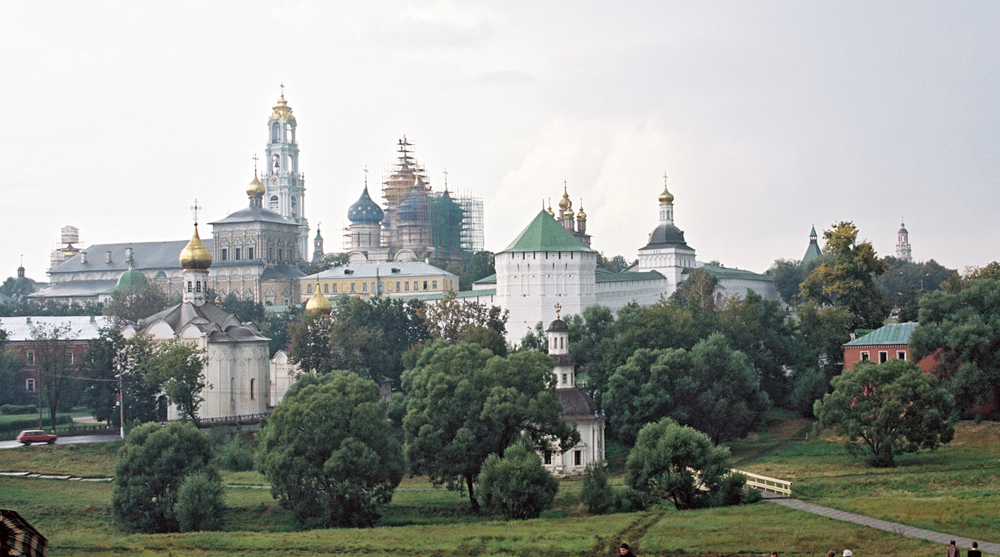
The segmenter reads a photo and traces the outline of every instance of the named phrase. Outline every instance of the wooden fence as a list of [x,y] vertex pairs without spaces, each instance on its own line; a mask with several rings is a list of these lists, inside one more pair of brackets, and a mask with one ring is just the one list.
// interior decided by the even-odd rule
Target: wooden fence
[[753,488],[762,491],[768,491],[782,495],[791,496],[792,482],[768,477],[739,470],[732,470],[747,477],[747,487]]

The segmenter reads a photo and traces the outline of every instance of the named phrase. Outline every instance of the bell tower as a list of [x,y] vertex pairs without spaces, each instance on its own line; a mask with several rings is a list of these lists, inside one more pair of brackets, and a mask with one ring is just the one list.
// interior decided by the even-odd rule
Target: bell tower
[[297,123],[291,109],[284,97],[282,84],[282,92],[268,120],[268,137],[265,168],[263,177],[266,190],[263,200],[263,207],[282,216],[298,225],[298,235],[299,261],[309,261],[309,230],[308,223],[304,215],[304,174],[299,171],[299,150],[296,139],[296,129]]

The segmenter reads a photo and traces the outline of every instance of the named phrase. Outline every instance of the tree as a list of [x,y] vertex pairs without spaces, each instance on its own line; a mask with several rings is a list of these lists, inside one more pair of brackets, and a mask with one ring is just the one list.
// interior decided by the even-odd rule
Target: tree
[[495,257],[493,253],[489,251],[478,251],[473,253],[460,275],[460,290],[470,290],[473,283],[483,278],[496,274],[495,265]]
[[612,273],[620,273],[625,270],[634,266],[638,263],[638,259],[630,261],[621,255],[616,255],[610,258],[606,257],[602,252],[597,253],[597,266],[606,270]]
[[404,462],[399,444],[389,435],[385,411],[379,404],[380,390],[375,383],[352,374],[338,371],[318,378],[301,390],[290,390],[259,433],[258,466],[272,484],[272,493],[282,507],[291,510],[298,522],[310,527],[349,526],[371,526],[380,516],[380,508],[389,502],[404,473]]
[[804,302],[797,309],[799,321],[799,330],[804,348],[799,361],[792,376],[793,388],[789,405],[806,416],[812,416],[813,403],[829,391],[831,379],[840,372],[843,355],[842,345],[850,340],[850,329],[854,318],[847,307],[839,306],[821,306],[814,302]]
[[35,287],[31,280],[24,277],[8,277],[0,287],[0,294],[4,294],[11,297],[17,302],[24,300],[27,295],[35,291]]
[[[89,342],[81,367],[81,375],[87,379],[82,399],[97,420],[108,422],[117,427],[121,426],[121,416],[124,412],[125,423],[156,421],[159,417],[161,385],[148,377],[147,362],[154,349],[154,343],[149,335],[137,334],[126,340],[116,327],[101,329],[98,338]],[[121,399],[124,409],[118,409],[118,395],[121,388]]]
[[68,342],[77,336],[68,323],[61,325],[49,325],[43,324],[32,327],[32,339],[28,344],[34,353],[41,391],[48,407],[52,426],[55,427],[57,414],[61,403],[66,404],[69,399],[75,395],[78,387],[78,368],[72,361],[72,353]]
[[947,387],[954,394],[959,409],[966,412],[975,404],[985,405],[992,400],[1000,400],[1000,323],[997,318],[1000,313],[1000,278],[975,279],[955,293],[935,292],[924,296],[920,303],[919,325],[912,334],[910,341],[918,360],[934,353],[938,363],[936,373],[945,379]]
[[111,297],[104,308],[104,315],[113,317],[121,323],[128,323],[135,324],[141,319],[152,315],[170,306],[170,299],[157,284],[149,284],[142,288],[132,288],[120,287],[113,290]]
[[775,404],[785,406],[791,389],[791,382],[786,370],[799,363],[804,347],[792,321],[777,300],[766,300],[751,290],[743,298],[731,297],[723,301],[718,310],[718,331],[725,335],[731,347],[744,353],[749,357],[758,373],[761,387]]
[[715,442],[743,437],[756,426],[762,413],[770,407],[769,398],[760,389],[757,373],[746,355],[731,348],[721,334],[715,333],[697,344],[689,351],[682,349],[653,350],[639,349],[611,377],[605,397],[606,409],[613,435],[625,443],[631,443],[646,424],[668,417],[706,433]]
[[334,359],[331,339],[332,321],[329,316],[320,313],[304,312],[297,323],[292,327],[289,360],[291,363],[299,365],[303,372],[317,374],[324,374],[334,369]]
[[912,362],[893,359],[881,365],[868,361],[855,364],[850,371],[833,379],[833,392],[816,402],[814,412],[821,427],[831,428],[838,434],[846,437],[846,447],[850,453],[866,462],[869,466],[894,467],[896,455],[924,449],[934,449],[941,444],[951,442],[955,431],[948,417],[954,409],[954,399],[945,389],[939,386],[934,376],[923,372]]
[[421,352],[415,367],[403,373],[403,389],[406,394],[407,412],[403,421],[406,443],[405,449],[411,473],[428,475],[435,484],[458,490],[467,489],[472,508],[479,511],[479,504],[475,497],[474,483],[487,457],[492,453],[502,457],[509,446],[524,436],[537,451],[557,449],[561,454],[579,442],[579,433],[560,418],[561,405],[554,395],[553,361],[546,355],[531,351],[516,352],[504,359],[477,345],[464,343],[452,346],[439,339]]
[[542,511],[551,507],[559,487],[558,481],[542,465],[540,457],[526,443],[517,443],[509,448],[502,458],[496,454],[489,455],[483,464],[478,480],[481,495],[484,500],[484,506],[487,511],[499,514],[506,520],[537,518]]
[[790,305],[797,303],[801,288],[801,284],[807,276],[809,271],[801,261],[794,261],[782,259],[777,259],[773,264],[769,271],[773,279],[775,286],[784,302]]
[[426,326],[431,338],[438,339],[443,339],[453,344],[463,341],[471,330],[482,327],[493,329],[503,337],[506,333],[506,324],[509,312],[497,306],[488,306],[475,302],[467,302],[459,301],[454,292],[449,292],[435,304],[423,308]]
[[950,277],[957,274],[956,270],[947,269],[933,260],[923,263],[908,262],[888,255],[884,260],[886,264],[886,271],[876,279],[876,284],[893,303],[893,315],[902,322],[911,322],[918,320],[918,300],[924,293],[940,290],[942,284],[946,283]]
[[879,328],[892,309],[892,304],[875,283],[875,278],[886,270],[886,264],[878,258],[870,242],[857,243],[858,230],[851,222],[841,222],[832,229],[824,231],[828,256],[802,283],[801,296],[803,300],[815,302],[821,305],[848,307],[853,317],[852,328]]
[[728,464],[730,453],[728,448],[714,445],[707,435],[692,428],[680,425],[667,417],[656,423],[647,424],[640,432],[636,444],[628,456],[626,482],[629,487],[656,499],[670,499],[677,509],[687,509],[736,504],[756,500],[752,495],[744,494],[745,476],[731,471]]
[[209,385],[202,374],[206,363],[205,351],[189,343],[173,340],[157,344],[143,367],[147,370],[147,384],[152,385],[160,385],[170,401],[177,406],[178,411],[184,420],[190,420],[197,424],[197,411],[203,399],[200,393]]
[[[145,424],[132,430],[118,452],[115,469],[115,480],[112,495],[112,516],[115,522],[131,531],[149,533],[178,531],[180,527],[176,509],[179,488],[187,477],[204,473],[211,484],[221,485],[221,480],[216,470],[210,465],[211,447],[208,437],[197,430],[192,424],[175,422],[163,427],[154,423]],[[221,505],[221,501],[215,502],[203,501],[203,504]]]
[[702,267],[691,272],[685,280],[678,285],[677,289],[671,296],[672,300],[677,304],[683,307],[698,308],[711,311],[715,306],[715,291],[718,286],[718,279]]

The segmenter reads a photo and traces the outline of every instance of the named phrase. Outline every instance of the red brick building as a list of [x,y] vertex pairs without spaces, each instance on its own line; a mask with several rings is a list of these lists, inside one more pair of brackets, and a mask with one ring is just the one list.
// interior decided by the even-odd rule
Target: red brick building
[[36,353],[39,348],[33,338],[33,331],[39,327],[49,328],[66,326],[66,339],[57,351],[66,358],[68,366],[74,367],[79,365],[90,341],[99,337],[99,328],[111,326],[111,318],[102,316],[32,316],[30,317],[8,317],[0,318],[0,326],[7,334],[5,348],[20,353],[25,363],[21,384],[27,393],[38,395],[39,382],[38,370],[42,354]]
[[[910,336],[919,323],[895,323],[886,325],[880,328],[843,345],[844,357],[844,372],[849,371],[854,364],[861,361],[871,360],[877,363],[884,363],[890,359],[911,360],[912,351],[908,344]],[[933,356],[928,356],[915,363],[924,371],[931,372],[935,364]]]

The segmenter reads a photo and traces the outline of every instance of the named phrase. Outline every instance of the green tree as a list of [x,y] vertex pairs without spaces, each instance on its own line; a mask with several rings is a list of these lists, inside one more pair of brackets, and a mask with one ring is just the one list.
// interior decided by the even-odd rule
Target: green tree
[[24,300],[26,296],[35,291],[34,284],[29,279],[22,277],[8,277],[0,287],[0,294],[4,294],[11,297],[17,302]]
[[166,293],[156,284],[149,284],[142,288],[125,288],[121,287],[114,289],[109,300],[103,310],[104,315],[113,317],[121,323],[128,323],[135,324],[141,319],[148,317],[170,306],[170,300]]
[[821,427],[831,428],[840,435],[845,436],[848,451],[871,466],[890,467],[895,465],[895,457],[900,454],[914,452],[920,449],[934,449],[941,444],[951,442],[955,431],[948,417],[954,409],[954,398],[937,381],[933,375],[924,373],[912,362],[893,359],[880,365],[870,361],[857,363],[847,372],[833,379],[833,392],[816,402],[814,412]]
[[773,279],[775,286],[784,302],[790,305],[798,303],[798,299],[801,289],[801,284],[809,273],[809,269],[800,261],[796,261],[781,259],[777,259],[773,264],[769,271]]
[[770,407],[769,398],[760,389],[758,376],[749,358],[741,352],[731,349],[722,334],[716,333],[698,343],[689,351],[682,349],[653,350],[639,349],[610,379],[605,401],[612,434],[624,443],[631,443],[646,424],[668,417],[706,433],[715,442],[743,437],[756,426],[762,413]]
[[203,374],[206,363],[205,351],[189,343],[175,340],[170,340],[156,345],[144,366],[147,371],[147,384],[161,386],[168,399],[176,406],[183,419],[198,423],[197,414],[199,406],[203,402],[202,391],[209,386]]
[[711,311],[715,306],[715,291],[718,286],[718,279],[702,267],[691,272],[685,280],[678,285],[677,289],[671,296],[672,300],[677,304],[683,307],[696,308]]
[[460,275],[460,290],[470,290],[473,283],[483,278],[496,274],[495,267],[495,257],[493,253],[489,251],[479,251],[472,254],[469,260],[465,265]]
[[910,341],[918,360],[933,354],[938,362],[937,374],[945,379],[945,384],[954,395],[959,409],[966,412],[975,404],[985,405],[992,400],[1000,400],[1000,320],[1000,278],[975,279],[955,293],[935,292],[924,296],[920,303],[919,325],[912,334]]
[[404,462],[399,444],[389,435],[385,411],[379,404],[380,388],[374,383],[349,373],[337,371],[323,377],[312,379],[312,383],[299,390],[290,390],[259,433],[258,468],[269,478],[273,494],[283,508],[290,509],[298,522],[310,527],[351,526],[370,526],[379,518],[381,507],[388,504],[404,473]]
[[443,339],[453,344],[464,341],[471,330],[483,327],[492,329],[502,336],[506,335],[506,324],[509,312],[496,306],[488,306],[475,302],[464,302],[457,299],[454,292],[447,294],[435,304],[426,306],[423,310],[426,327],[431,338],[438,339]]
[[636,444],[628,456],[626,482],[629,487],[655,499],[670,499],[678,510],[735,504],[754,500],[753,496],[744,495],[745,476],[731,471],[728,462],[730,454],[728,447],[714,445],[707,435],[690,427],[680,425],[667,417],[656,423],[647,424],[640,432]]
[[725,335],[731,347],[744,353],[749,357],[758,373],[761,387],[775,404],[785,407],[791,388],[791,380],[786,372],[801,360],[804,347],[791,319],[776,300],[766,300],[751,290],[743,298],[731,297],[723,301],[718,312],[718,331]]
[[126,424],[136,422],[144,423],[158,420],[161,401],[160,385],[147,377],[148,371],[146,364],[154,349],[154,343],[149,335],[137,334],[126,340],[116,327],[100,329],[99,337],[89,342],[81,367],[81,374],[86,379],[83,400],[96,419],[108,422],[117,427],[121,425],[121,411],[118,407],[117,394],[121,388]]
[[478,477],[478,482],[486,511],[501,515],[505,520],[537,518],[542,511],[551,507],[559,487],[558,481],[542,465],[541,459],[527,443],[517,443],[506,450],[502,458],[495,453],[488,456]]
[[317,374],[324,374],[334,369],[334,358],[331,337],[333,323],[330,317],[321,313],[305,312],[300,317],[297,323],[292,327],[289,357],[290,362],[298,365],[303,372]]
[[829,391],[831,379],[840,372],[843,355],[842,345],[850,340],[850,330],[854,319],[848,308],[841,306],[822,306],[814,302],[804,302],[797,309],[799,327],[803,348],[800,361],[796,366],[792,376],[793,388],[789,405],[806,416],[812,416],[813,403]]
[[[204,473],[210,485],[222,485],[217,471],[209,464],[212,456],[209,439],[191,424],[175,422],[163,427],[152,422],[132,429],[118,453],[115,468],[115,479],[112,495],[112,516],[115,522],[129,531],[148,533],[179,531],[180,527],[176,506],[179,488],[187,477]],[[204,500],[200,504],[220,508],[221,502]]]
[[946,283],[950,277],[958,273],[954,270],[945,268],[933,260],[923,263],[907,262],[888,255],[884,260],[886,264],[886,271],[876,279],[876,284],[893,303],[893,315],[902,322],[912,322],[918,319],[919,299],[924,293],[940,290],[942,285]]
[[841,222],[832,229],[824,232],[828,257],[806,278],[801,287],[801,299],[823,305],[847,307],[853,316],[852,328],[879,328],[892,309],[892,304],[883,292],[876,285],[875,278],[885,272],[886,264],[878,258],[870,242],[857,242],[858,230],[851,222]]
[[78,394],[79,384],[79,367],[74,363],[69,341],[75,338],[77,334],[68,323],[61,325],[49,325],[43,324],[32,327],[31,341],[27,344],[34,353],[41,392],[49,411],[51,422],[54,426],[58,410],[64,406],[71,406]]
[[222,529],[224,523],[225,511],[223,487],[217,473],[209,469],[205,469],[188,475],[182,479],[177,491],[177,501],[175,505],[175,512],[181,532],[210,531]]
[[453,346],[437,340],[421,352],[415,367],[403,373],[403,389],[406,394],[407,412],[403,422],[408,460],[412,474],[427,474],[436,485],[446,485],[451,489],[467,489],[472,509],[479,510],[479,503],[475,497],[474,483],[487,457],[492,453],[502,457],[509,446],[524,436],[536,450],[567,451],[579,441],[579,434],[560,417],[562,406],[555,397],[552,359],[546,355],[531,351],[516,352],[504,359],[477,345],[462,343]]
[[639,263],[637,259],[631,261],[620,255],[616,255],[610,258],[606,257],[602,251],[597,254],[597,266],[612,273],[619,273]]

